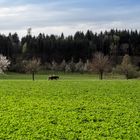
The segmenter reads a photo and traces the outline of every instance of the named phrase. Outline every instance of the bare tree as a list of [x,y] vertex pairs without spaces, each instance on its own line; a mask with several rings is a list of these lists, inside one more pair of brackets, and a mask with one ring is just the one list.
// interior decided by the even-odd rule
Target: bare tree
[[80,59],[78,63],[75,64],[75,71],[82,73],[84,72],[84,64],[81,59]]
[[133,78],[135,78],[139,76],[138,72],[137,71],[137,67],[133,65],[132,64],[130,56],[126,54],[123,58],[121,65],[118,65],[116,69],[117,71],[118,72],[125,75],[126,79]]
[[109,70],[110,66],[109,68],[109,60],[108,56],[104,56],[102,53],[98,52],[97,54],[96,52],[91,63],[91,69],[96,72],[98,72],[101,80],[103,79],[103,74],[104,72]]
[[39,70],[40,62],[40,60],[38,59],[34,59],[36,58],[33,59],[28,61],[24,61],[24,63],[26,71],[31,73],[32,75],[33,82],[35,79],[35,75],[34,77],[35,73]]
[[90,70],[90,63],[88,59],[84,64],[83,71],[85,72],[89,72]]
[[52,72],[57,71],[58,67],[58,65],[55,60],[53,60],[51,66],[51,70],[54,71]]
[[73,60],[73,57],[70,62],[67,64],[66,63],[65,71],[68,72],[75,72],[76,67],[75,69],[75,64]]
[[69,64],[68,64],[70,68],[71,72],[75,72],[75,64],[73,58],[72,58]]
[[0,73],[2,73],[4,72],[4,69],[5,71],[10,64],[10,61],[5,57],[7,56],[3,56],[1,53],[0,56]]
[[59,66],[59,70],[65,72],[66,65],[67,65],[65,60],[63,60]]
[[65,71],[66,72],[71,72],[71,69],[69,64],[66,64]]

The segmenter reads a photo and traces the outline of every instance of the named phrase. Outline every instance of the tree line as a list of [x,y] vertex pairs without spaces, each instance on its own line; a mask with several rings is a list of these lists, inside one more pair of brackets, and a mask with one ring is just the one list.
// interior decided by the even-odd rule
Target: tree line
[[[125,55],[126,54],[127,54],[132,57],[138,57],[139,59],[140,53],[140,34],[137,30],[133,31],[125,30],[112,30],[98,33],[93,33],[93,32],[89,30],[85,33],[81,32],[82,31],[77,31],[74,35],[64,36],[63,32],[60,36],[52,35],[46,35],[42,33],[41,33],[37,36],[33,36],[30,34],[28,34],[20,39],[17,33],[13,34],[9,34],[8,36],[2,35],[0,35],[0,54],[1,54],[8,57],[7,58],[11,61],[11,65],[10,70],[12,71],[16,71],[20,70],[21,62],[24,60],[30,60],[34,58],[39,59],[42,65],[49,64],[53,66],[56,63],[60,65],[61,63],[65,61],[67,63],[85,63],[93,58],[93,56],[96,52],[100,52],[104,54],[104,55],[108,55],[111,59],[113,65],[117,65],[119,62],[120,57]],[[140,63],[138,59],[137,60],[136,65],[140,65]]]
[[[81,72],[79,73],[88,72],[95,72],[99,74],[99,77],[102,81],[104,73],[107,72],[113,73],[113,72],[125,75],[126,79],[129,79],[136,78],[140,77],[140,69],[131,62],[131,58],[130,56],[126,54],[123,58],[121,64],[120,64],[115,67],[114,67],[111,65],[109,57],[100,52],[96,52],[94,55],[93,59],[89,62],[88,60],[86,63],[84,63],[80,60],[78,63],[74,63],[73,60],[69,63],[66,63],[64,59],[61,64],[56,64],[58,63],[53,62],[51,67],[54,68],[51,70],[55,71],[72,72]],[[32,74],[32,78],[34,82],[35,79],[35,74],[38,70],[39,72],[40,66],[41,64],[39,59],[37,59],[33,58],[33,59],[26,61],[28,60],[23,60],[22,63],[22,69],[26,72],[28,72]],[[11,62],[4,56],[0,54],[0,73],[2,73],[7,69]],[[55,79],[59,79],[59,76],[55,76],[54,74],[50,76],[49,75],[49,80]]]

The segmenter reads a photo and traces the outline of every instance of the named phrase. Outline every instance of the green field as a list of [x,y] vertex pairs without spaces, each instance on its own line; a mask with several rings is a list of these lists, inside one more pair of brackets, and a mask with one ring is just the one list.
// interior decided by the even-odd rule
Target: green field
[[[50,71],[46,72],[40,72],[37,74],[35,74],[35,79],[38,80],[47,80],[49,75],[56,74],[54,75],[58,75],[60,76],[60,80],[95,80],[99,79],[99,75],[90,73],[86,73],[82,74],[78,73],[68,73],[58,72],[54,72],[54,73]],[[32,75],[30,74],[13,73],[10,72],[11,73],[1,74],[0,75],[0,80],[30,80],[32,79]],[[104,74],[103,78],[106,79],[125,79],[125,76],[123,75],[111,74],[112,73],[108,74]]]
[[0,140],[28,140],[32,139],[37,140],[95,140],[113,140],[117,139],[134,140],[140,140],[140,80],[109,80],[105,81],[93,80],[79,80],[63,80],[55,81],[39,80],[35,81],[27,80],[1,80],[0,83]]

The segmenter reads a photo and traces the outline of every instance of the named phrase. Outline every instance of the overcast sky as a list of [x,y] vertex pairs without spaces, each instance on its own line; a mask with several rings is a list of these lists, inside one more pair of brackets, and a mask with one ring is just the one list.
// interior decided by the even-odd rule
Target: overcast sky
[[47,34],[61,34],[63,31],[65,35],[72,34],[78,30],[85,32],[88,28],[94,32],[98,32],[102,30],[108,30],[113,28],[122,29],[140,29],[140,0],[0,0],[0,33],[8,34],[10,32],[17,32],[21,36],[26,36],[27,28],[32,27],[32,35],[36,35],[41,32]]

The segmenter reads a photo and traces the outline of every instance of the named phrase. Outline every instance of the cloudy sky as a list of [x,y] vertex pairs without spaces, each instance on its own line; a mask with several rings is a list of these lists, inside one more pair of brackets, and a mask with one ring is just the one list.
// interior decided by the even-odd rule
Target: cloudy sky
[[140,0],[0,0],[0,33],[8,34],[10,32],[17,32],[21,36],[26,35],[27,28],[31,27],[33,36],[39,34],[37,33],[43,32],[46,34],[61,34],[63,31],[65,35],[72,34],[77,30],[85,32],[87,29],[93,30],[93,32],[98,32],[102,30],[108,30],[112,28],[123,29],[140,29]]

